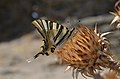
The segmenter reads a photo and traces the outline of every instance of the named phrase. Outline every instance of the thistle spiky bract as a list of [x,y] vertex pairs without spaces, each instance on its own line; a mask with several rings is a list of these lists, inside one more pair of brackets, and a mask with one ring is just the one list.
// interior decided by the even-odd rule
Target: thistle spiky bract
[[115,7],[115,11],[114,12],[110,12],[113,16],[114,14],[114,18],[111,23],[111,24],[115,24],[113,25],[118,29],[120,29],[120,7],[119,3],[120,5],[120,0],[117,2],[116,1]]

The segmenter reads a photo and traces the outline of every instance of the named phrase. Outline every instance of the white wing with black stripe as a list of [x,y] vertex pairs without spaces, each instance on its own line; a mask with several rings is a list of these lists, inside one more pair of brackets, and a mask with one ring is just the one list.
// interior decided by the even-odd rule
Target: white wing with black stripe
[[75,28],[69,29],[68,28],[57,23],[52,21],[47,20],[37,19],[36,21],[35,19],[32,23],[41,35],[43,39],[44,45],[42,46],[41,47],[42,50],[34,56],[34,59],[38,57],[40,54],[44,55],[48,55],[47,56],[51,53],[54,53],[55,48],[59,45],[61,44],[70,37],[73,32]]

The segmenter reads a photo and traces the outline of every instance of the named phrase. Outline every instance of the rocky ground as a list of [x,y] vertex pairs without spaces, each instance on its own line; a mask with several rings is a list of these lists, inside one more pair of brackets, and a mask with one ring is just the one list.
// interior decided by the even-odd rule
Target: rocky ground
[[[41,39],[36,31],[34,31],[21,37],[8,42],[1,42],[0,45],[0,79],[72,79],[71,71],[64,72],[66,66],[61,65],[57,63],[56,62],[56,58],[54,55],[48,56],[50,57],[42,56],[41,56],[37,59],[30,63],[27,63],[26,60],[31,57],[38,51],[41,44]],[[108,35],[108,37],[110,40],[112,45],[111,47],[114,54],[119,54],[120,48],[119,50],[120,44],[120,31],[116,30],[111,26],[109,26],[110,23],[113,18],[113,16],[109,15],[100,15],[100,16],[84,18],[85,19],[81,19],[81,23],[85,24],[86,25],[93,26],[96,22],[98,23],[98,27],[101,32],[112,31],[114,31],[114,33],[110,35]],[[83,77],[79,76],[79,79],[83,79]],[[102,79],[100,77],[96,79]],[[90,79],[92,78],[87,78]]]

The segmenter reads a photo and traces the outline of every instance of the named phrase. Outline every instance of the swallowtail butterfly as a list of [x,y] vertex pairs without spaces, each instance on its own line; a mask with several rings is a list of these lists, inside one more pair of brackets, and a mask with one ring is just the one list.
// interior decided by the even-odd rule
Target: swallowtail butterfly
[[[68,28],[55,22],[47,20],[37,19],[38,20],[34,20],[32,23],[40,34],[42,36],[43,40],[41,41],[43,41],[43,45],[39,48],[41,48],[41,51],[36,54],[32,59],[36,59],[40,54],[44,55],[49,56],[50,53],[54,53],[55,50],[57,46],[62,44],[63,42],[69,38],[75,29],[75,28],[68,29]],[[28,60],[29,63],[31,60]]]

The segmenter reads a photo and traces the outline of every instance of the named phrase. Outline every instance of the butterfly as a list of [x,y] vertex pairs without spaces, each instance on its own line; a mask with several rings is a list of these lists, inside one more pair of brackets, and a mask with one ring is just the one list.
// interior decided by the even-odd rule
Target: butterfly
[[34,55],[33,59],[36,59],[40,54],[43,55],[49,56],[51,54],[49,53],[54,53],[55,50],[57,46],[61,45],[61,44],[71,36],[75,29],[74,27],[70,29],[68,29],[68,28],[53,21],[39,19],[35,20],[32,22],[32,23],[40,34],[42,36],[43,40],[42,39],[43,45],[40,47],[41,51],[39,52],[35,55]]

